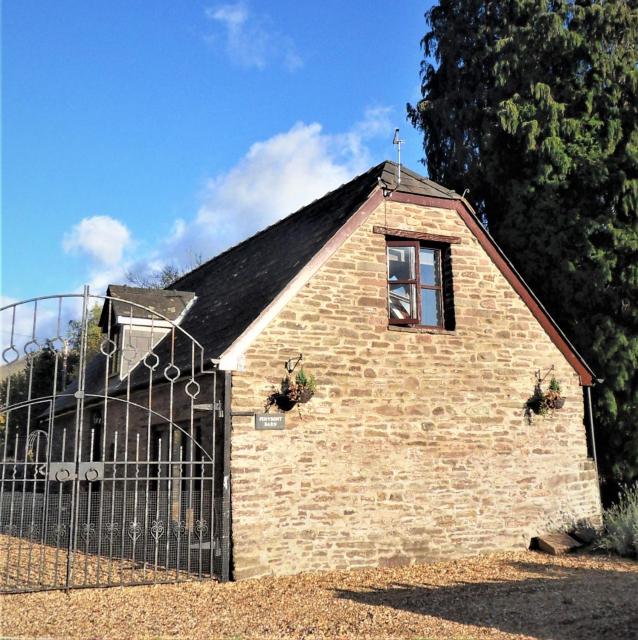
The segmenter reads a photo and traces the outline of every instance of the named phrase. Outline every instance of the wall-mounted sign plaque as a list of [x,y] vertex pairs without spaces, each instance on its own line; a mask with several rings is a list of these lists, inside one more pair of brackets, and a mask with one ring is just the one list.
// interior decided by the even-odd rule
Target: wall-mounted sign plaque
[[261,413],[263,414],[255,414],[255,430],[283,430],[285,427],[285,415],[279,414]]

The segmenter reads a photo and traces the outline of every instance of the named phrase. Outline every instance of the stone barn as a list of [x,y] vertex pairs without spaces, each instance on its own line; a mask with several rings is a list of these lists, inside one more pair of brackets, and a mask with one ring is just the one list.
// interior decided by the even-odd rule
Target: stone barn
[[[172,479],[174,487],[203,459],[188,442],[150,424],[143,409],[152,405],[177,425],[196,409],[208,408],[217,417],[190,423],[189,432],[218,462],[217,471],[206,479],[213,494],[224,498],[229,517],[212,533],[226,544],[235,579],[306,571],[405,564],[527,546],[533,536],[567,523],[600,518],[600,499],[587,399],[594,375],[483,227],[463,197],[408,170],[386,161],[191,271],[165,290],[152,292],[126,287],[112,288],[108,295],[158,310],[196,340],[203,353],[201,370],[188,364],[192,351],[182,349],[177,373],[152,391],[140,386],[140,375],[150,368],[149,354],[172,366],[176,358],[166,355],[180,343],[155,321],[155,338],[149,337],[152,317],[111,308],[103,312],[102,326],[114,347],[103,352],[111,363],[94,375],[88,363],[86,388],[98,398],[108,386],[110,412],[90,419],[100,427],[104,446],[95,448],[93,459],[122,460],[124,455],[163,462],[152,469],[156,490]],[[179,531],[195,529],[196,511],[175,503],[167,508]],[[205,393],[194,403],[186,388],[193,379]],[[115,405],[110,399],[125,393],[133,403]],[[119,424],[119,442],[113,442],[110,424]],[[192,371],[184,385],[183,372]]]

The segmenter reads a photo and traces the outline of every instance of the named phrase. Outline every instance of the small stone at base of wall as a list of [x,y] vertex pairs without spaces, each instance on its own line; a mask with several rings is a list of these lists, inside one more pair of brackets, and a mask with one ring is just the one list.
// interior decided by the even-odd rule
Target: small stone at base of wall
[[543,535],[532,539],[531,547],[552,555],[557,555],[564,554],[577,548],[583,545],[566,533],[553,533]]

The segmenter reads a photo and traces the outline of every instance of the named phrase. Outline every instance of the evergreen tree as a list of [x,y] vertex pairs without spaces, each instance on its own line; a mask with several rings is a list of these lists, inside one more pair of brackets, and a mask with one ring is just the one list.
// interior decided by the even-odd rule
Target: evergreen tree
[[[102,311],[102,305],[96,303],[88,312],[86,331],[86,362],[88,363],[99,351],[104,337],[100,328],[99,322]],[[79,354],[81,346],[82,330],[82,324],[81,320],[70,320],[68,326],[67,337],[70,349],[75,361],[79,359]]]
[[604,382],[594,389],[597,437],[605,479],[626,482],[638,476],[638,2],[634,0],[442,0],[425,15],[430,29],[423,39],[422,98],[415,106],[408,105],[409,119],[423,132],[428,171],[432,178],[460,192],[467,188],[477,211],[513,263]]

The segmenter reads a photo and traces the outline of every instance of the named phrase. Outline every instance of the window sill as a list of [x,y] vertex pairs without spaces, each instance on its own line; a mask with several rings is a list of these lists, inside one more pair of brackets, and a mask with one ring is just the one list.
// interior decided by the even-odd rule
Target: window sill
[[451,336],[457,335],[455,330],[448,330],[436,327],[416,326],[388,325],[388,330],[393,331],[412,333],[432,334],[453,335]]

